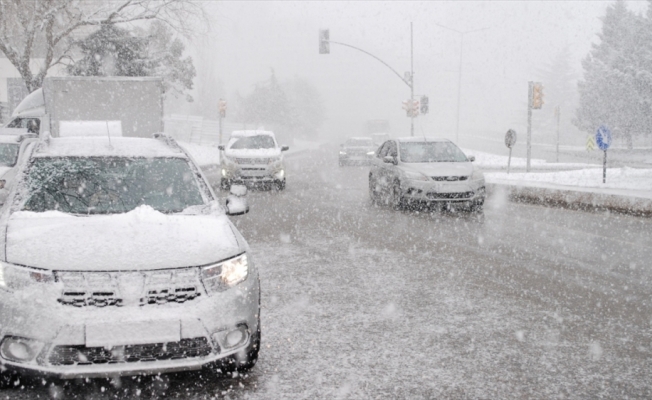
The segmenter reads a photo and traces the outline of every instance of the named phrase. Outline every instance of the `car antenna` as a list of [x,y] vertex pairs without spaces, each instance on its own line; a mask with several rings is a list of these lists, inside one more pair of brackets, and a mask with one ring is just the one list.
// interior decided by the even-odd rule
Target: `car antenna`
[[113,149],[112,148],[112,145],[110,135],[110,131],[108,121],[109,120],[105,121],[107,129],[107,133],[109,144],[109,148]]

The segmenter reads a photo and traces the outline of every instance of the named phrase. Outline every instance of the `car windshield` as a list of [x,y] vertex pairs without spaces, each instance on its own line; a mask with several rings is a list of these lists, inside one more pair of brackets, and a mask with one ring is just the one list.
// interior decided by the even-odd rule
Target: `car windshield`
[[401,161],[407,163],[419,163],[442,162],[466,162],[468,160],[464,153],[455,145],[449,142],[401,142],[400,148]]
[[257,135],[255,136],[248,136],[236,139],[236,141],[229,147],[232,149],[270,149],[276,147],[274,140],[271,136],[267,135]]
[[101,157],[45,157],[34,159],[27,173],[27,199],[22,210],[38,212],[54,210],[74,214],[112,214],[128,212],[141,205],[147,205],[161,212],[168,213],[179,212],[190,206],[204,204],[200,187],[187,160],[179,158],[149,158]]
[[348,139],[345,144],[346,146],[355,147],[369,147],[373,145],[371,139]]
[[0,166],[12,167],[16,164],[18,156],[19,148],[19,144],[15,143],[0,143]]

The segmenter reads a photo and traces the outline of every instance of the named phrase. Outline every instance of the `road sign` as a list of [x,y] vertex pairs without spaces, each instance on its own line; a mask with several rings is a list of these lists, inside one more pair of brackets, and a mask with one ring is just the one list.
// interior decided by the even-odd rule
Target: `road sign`
[[517,135],[515,131],[511,129],[509,129],[506,134],[505,137],[505,145],[509,148],[511,149],[514,145],[515,144],[517,139]]
[[219,102],[219,113],[220,118],[225,118],[226,116],[227,104],[226,100],[220,99]]
[[595,134],[595,140],[597,145],[602,151],[606,151],[610,146],[612,142],[612,137],[611,132],[606,126],[602,125],[597,130]]
[[595,150],[597,146],[596,144],[595,135],[590,135],[590,133],[587,137],[586,144],[586,150],[589,151],[593,151]]

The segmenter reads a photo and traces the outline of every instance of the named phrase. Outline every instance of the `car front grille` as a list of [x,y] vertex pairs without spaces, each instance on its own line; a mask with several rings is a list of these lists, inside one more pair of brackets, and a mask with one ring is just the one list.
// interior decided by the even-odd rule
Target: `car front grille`
[[59,271],[55,273],[58,281],[62,282],[64,287],[58,301],[65,306],[83,307],[93,306],[98,307],[134,305],[159,305],[169,303],[183,303],[194,300],[201,295],[201,283],[198,276],[198,268],[187,268],[175,270],[166,270],[135,272],[83,272]]
[[198,338],[182,339],[178,342],[174,342],[117,346],[110,349],[103,347],[87,347],[83,345],[62,345],[54,346],[50,353],[48,360],[51,365],[60,366],[106,364],[145,362],[194,358],[209,356],[213,350],[206,337],[196,337]]
[[434,176],[430,178],[434,180],[435,181],[464,181],[468,179],[468,176]]
[[463,199],[472,198],[474,194],[474,192],[468,191],[470,192],[448,193],[443,193],[431,192],[427,193],[427,197],[433,199]]
[[263,165],[267,165],[270,161],[270,158],[235,158],[235,162],[238,164]]

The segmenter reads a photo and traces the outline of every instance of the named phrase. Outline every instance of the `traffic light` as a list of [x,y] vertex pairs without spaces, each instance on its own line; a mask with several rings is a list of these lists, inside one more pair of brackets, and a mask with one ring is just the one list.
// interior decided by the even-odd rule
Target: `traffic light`
[[330,50],[329,31],[328,29],[324,30],[320,30],[319,33],[319,54],[330,54]]
[[402,108],[407,111],[406,112],[406,116],[409,117],[418,117],[420,108],[420,104],[419,100],[412,100],[408,99],[408,100],[402,102]]
[[429,101],[428,97],[424,95],[424,96],[421,97],[420,106],[421,115],[422,114],[427,114],[429,111]]
[[219,102],[219,112],[220,118],[225,118],[226,116],[227,104],[226,100],[222,99],[220,99]]
[[533,109],[541,109],[544,103],[543,98],[543,85],[539,82],[534,82],[532,88],[532,95],[531,104]]

